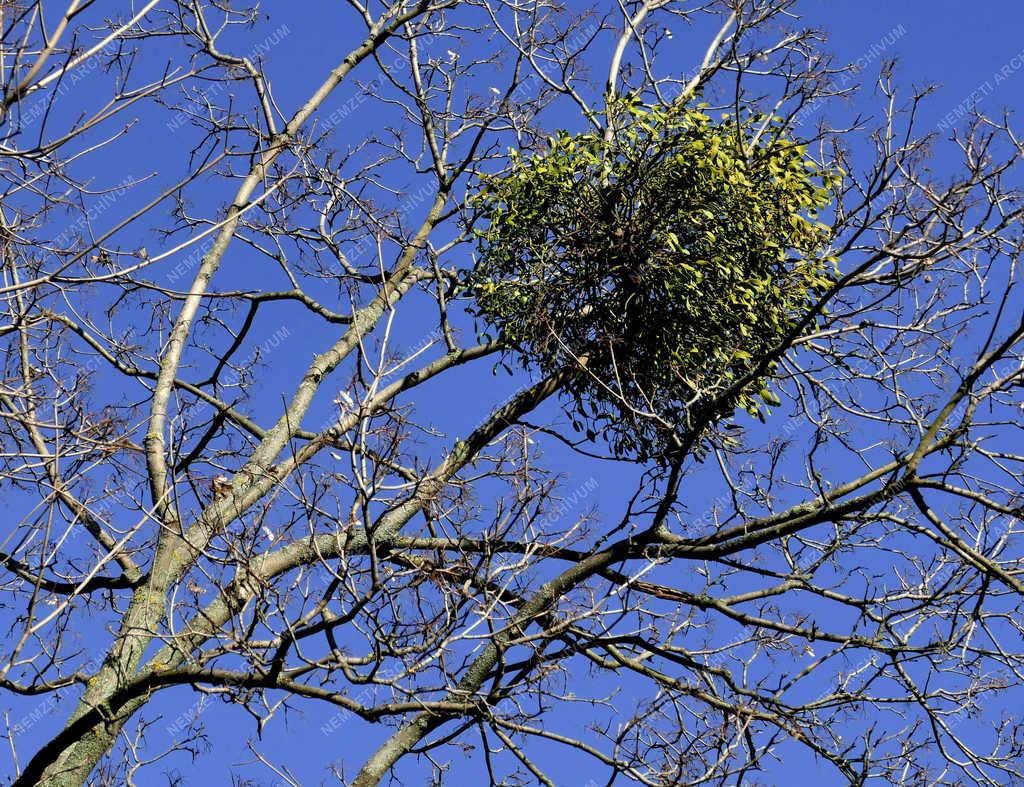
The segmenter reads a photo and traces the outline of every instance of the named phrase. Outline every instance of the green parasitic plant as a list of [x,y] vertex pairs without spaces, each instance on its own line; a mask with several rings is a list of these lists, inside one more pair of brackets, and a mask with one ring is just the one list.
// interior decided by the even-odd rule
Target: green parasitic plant
[[479,256],[469,278],[475,314],[524,366],[549,374],[567,367],[576,369],[564,387],[574,426],[594,439],[601,434],[618,457],[660,458],[697,438],[710,425],[740,408],[760,418],[779,401],[769,386],[777,367],[773,352],[802,324],[815,325],[805,317],[834,278],[834,259],[828,256],[829,227],[817,215],[831,203],[837,175],[815,164],[801,144],[787,136],[774,118],[757,115],[709,117],[705,106],[649,106],[631,98],[616,105],[612,132],[556,133],[540,153],[514,156],[507,172],[485,178],[470,203],[479,212]]

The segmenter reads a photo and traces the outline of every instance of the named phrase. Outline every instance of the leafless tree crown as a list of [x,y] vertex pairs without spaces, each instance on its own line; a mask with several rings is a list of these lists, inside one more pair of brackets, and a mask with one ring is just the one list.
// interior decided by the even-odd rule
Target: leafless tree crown
[[[968,114],[948,140],[920,128],[919,111],[931,90],[906,91],[882,57],[856,70],[835,61],[789,0],[640,0],[586,4],[556,0],[357,0],[320,6],[169,0],[0,2],[0,242],[2,246],[0,443],[4,520],[0,554],[4,640],[0,665],[13,784],[152,784],[231,732],[201,725],[203,709],[221,699],[249,712],[253,766],[276,784],[295,784],[314,755],[324,782],[374,786],[402,774],[430,774],[435,783],[550,784],[555,746],[594,784],[738,784],[789,762],[816,762],[849,783],[1004,785],[1024,782],[1024,731],[1009,710],[1022,678],[1022,440],[1021,143],[1007,119]],[[528,155],[556,128],[603,130],[607,101],[629,93],[652,103],[706,101],[714,113],[746,108],[774,115],[817,159],[846,173],[830,221],[840,273],[811,316],[821,325],[777,348],[783,403],[763,427],[743,416],[716,425],[701,458],[681,454],[665,465],[616,466],[570,428],[558,400],[564,378],[505,375],[503,349],[467,316],[463,273],[473,266],[475,215],[466,200],[482,173],[502,172],[513,148]],[[308,711],[317,745],[292,760],[268,744],[290,710]],[[369,752],[325,735],[342,724],[373,730],[384,743]],[[842,99],[863,82],[874,112],[849,118]],[[336,30],[333,51],[303,42]]]

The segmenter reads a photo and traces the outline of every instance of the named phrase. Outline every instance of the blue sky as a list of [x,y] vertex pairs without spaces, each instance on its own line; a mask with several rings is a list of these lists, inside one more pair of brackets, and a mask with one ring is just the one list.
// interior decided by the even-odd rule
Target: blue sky
[[[860,62],[864,80],[870,82],[884,58],[897,57],[896,81],[909,87],[935,83],[939,88],[926,102],[920,127],[933,129],[937,136],[931,167],[940,175],[956,165],[951,145],[944,142],[972,102],[989,113],[1022,106],[1024,94],[1024,5],[1006,0],[968,4],[951,0],[936,2],[833,2],[808,0],[799,5],[809,23],[828,32],[828,47],[841,61]],[[344,4],[315,0],[297,10],[274,2],[265,6],[271,20],[240,39],[239,49],[256,46],[283,23],[288,31],[264,53],[278,104],[287,116],[357,38],[360,31],[347,24]],[[191,690],[176,689],[163,692],[149,710],[163,714],[147,734],[155,750],[179,736],[185,719],[198,715],[205,727],[213,749],[192,763],[182,755],[167,761],[190,784],[229,784],[230,773],[246,775],[256,784],[273,785],[272,775],[254,759],[245,742],[257,734],[251,716],[210,696],[201,707]],[[258,749],[272,761],[286,763],[303,784],[333,783],[325,768],[343,756],[351,770],[389,733],[306,701],[299,711],[285,712],[263,730]],[[262,320],[243,356],[262,346],[267,366],[258,379],[265,398],[252,410],[254,416],[268,419],[325,337],[303,310],[283,306]],[[151,131],[118,148],[116,157],[93,159],[88,165],[94,176],[116,184],[123,175],[153,177],[153,190],[176,180],[191,152],[167,126],[165,113],[140,119]],[[520,388],[525,377],[481,374],[479,368],[458,371],[448,384],[426,388],[418,407],[438,412],[437,423],[452,433],[463,433],[485,416],[492,404]],[[582,459],[554,443],[546,447],[546,465],[562,471],[566,496],[576,494],[576,507],[594,507],[598,521],[613,521],[621,509],[622,495],[639,472],[633,467]],[[17,738],[21,761],[60,726],[75,700],[69,691],[54,708],[33,698],[2,697],[11,723],[27,722]],[[343,86],[320,113],[323,118],[338,117],[331,142],[343,150],[374,128],[374,118],[355,85]],[[821,767],[795,747],[788,747],[777,771],[759,774],[760,784],[841,785],[834,771]],[[537,758],[559,785],[605,784],[603,772],[590,761],[560,749],[535,748]],[[225,262],[223,281],[270,285],[274,278],[240,249]],[[695,31],[679,30],[674,33],[681,73],[691,70],[706,42]],[[819,111],[827,116],[877,112],[880,98],[868,87],[849,104],[838,102]],[[704,516],[717,491],[711,479],[697,473],[687,483],[701,492],[690,512],[694,520]],[[483,784],[478,750],[454,769],[447,784]],[[196,212],[212,211],[232,197],[229,188],[194,195]],[[404,346],[417,347],[424,337],[423,326],[413,321],[395,326]],[[411,758],[398,769],[409,785],[425,784],[428,771]],[[116,204],[95,218],[101,226],[128,212],[132,206]],[[124,240],[160,250],[161,239],[139,227],[138,237]],[[579,116],[563,109],[548,118],[552,126],[579,124]],[[97,629],[82,637],[88,650],[106,645],[105,635]],[[557,719],[569,731],[583,726],[588,718],[582,713]],[[323,401],[310,414],[311,425],[329,417],[331,402]],[[183,257],[166,262],[170,282],[180,281],[174,267],[188,261]],[[532,420],[558,415],[553,404]],[[109,390],[112,395],[131,397],[130,389]],[[833,468],[838,475],[856,469],[839,464]],[[357,72],[356,78],[371,79],[373,70]],[[11,512],[19,507],[14,497],[5,502]],[[10,774],[10,762],[0,758],[0,767]],[[631,688],[627,680],[621,687],[628,697]]]

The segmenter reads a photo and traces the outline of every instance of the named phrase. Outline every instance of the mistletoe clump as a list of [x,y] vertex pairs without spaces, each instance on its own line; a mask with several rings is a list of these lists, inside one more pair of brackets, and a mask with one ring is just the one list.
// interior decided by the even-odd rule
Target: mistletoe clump
[[611,133],[556,134],[540,154],[514,157],[507,173],[487,178],[472,200],[482,219],[478,263],[470,275],[475,312],[527,366],[549,373],[568,367],[577,369],[563,391],[572,399],[572,423],[592,439],[603,434],[617,456],[662,457],[739,407],[760,418],[779,401],[768,387],[776,366],[770,355],[804,318],[828,283],[834,259],[823,255],[830,231],[816,213],[830,202],[836,176],[815,165],[802,146],[786,136],[773,118],[725,116],[716,123],[699,107],[650,107],[631,100],[618,108]]

